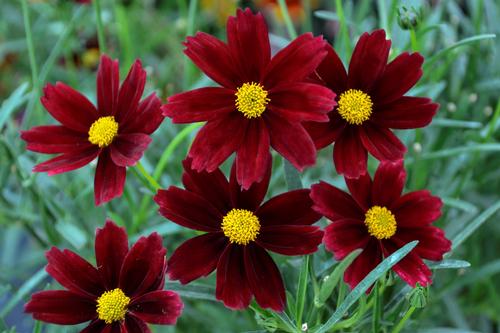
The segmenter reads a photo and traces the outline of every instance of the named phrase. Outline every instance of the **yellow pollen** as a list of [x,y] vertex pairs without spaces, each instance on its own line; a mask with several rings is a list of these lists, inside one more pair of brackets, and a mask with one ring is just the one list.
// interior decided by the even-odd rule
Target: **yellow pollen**
[[247,245],[250,241],[254,241],[259,233],[260,227],[260,223],[258,217],[248,210],[242,209],[233,209],[223,217],[222,229],[226,237],[228,237],[231,243],[236,243],[242,245]]
[[250,119],[260,117],[263,112],[265,111],[266,107],[270,100],[268,97],[268,93],[260,83],[250,82],[252,83],[245,83],[237,89],[236,96],[236,102],[235,102],[237,110],[242,113],[246,117]]
[[127,311],[127,307],[130,301],[130,298],[126,296],[120,288],[117,288],[110,291],[106,291],[98,298],[97,303],[97,308],[98,318],[102,320],[107,324],[110,324],[116,321],[120,321],[124,320]]
[[108,116],[104,117],[101,117],[95,121],[91,126],[88,133],[89,136],[88,139],[91,143],[97,145],[101,148],[109,146],[118,133],[118,124],[113,116]]
[[379,239],[389,239],[396,233],[397,225],[395,217],[390,210],[384,207],[378,206],[372,206],[366,213],[364,222],[368,229],[369,234]]
[[373,104],[370,96],[360,90],[350,89],[341,94],[339,98],[338,103],[337,110],[341,117],[349,123],[353,125],[359,125],[370,118],[372,111]]

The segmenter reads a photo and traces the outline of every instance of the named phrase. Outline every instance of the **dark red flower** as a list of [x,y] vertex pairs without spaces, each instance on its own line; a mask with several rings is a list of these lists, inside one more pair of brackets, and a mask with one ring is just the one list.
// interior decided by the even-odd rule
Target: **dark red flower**
[[85,4],[90,4],[91,2],[91,0],[75,0],[76,3]]
[[350,178],[356,178],[366,173],[367,151],[380,161],[396,161],[403,158],[406,148],[390,129],[409,129],[423,127],[430,123],[439,106],[428,98],[403,96],[422,76],[423,57],[418,53],[403,53],[387,64],[391,41],[385,39],[385,30],[377,30],[371,34],[365,33],[361,36],[353,52],[347,73],[340,59],[331,46],[327,46],[328,54],[316,70],[327,86],[337,93],[337,107],[329,113],[330,121],[326,123],[309,123],[305,125],[312,137],[318,150],[335,142],[333,159],[338,173]]
[[280,273],[275,263],[266,250],[286,255],[301,255],[315,252],[322,239],[323,233],[318,227],[311,225],[319,219],[320,215],[313,211],[308,189],[297,190],[284,193],[261,204],[267,191],[271,171],[270,160],[266,166],[266,173],[261,182],[254,183],[248,190],[242,190],[236,179],[236,167],[234,163],[229,183],[219,168],[210,173],[203,171],[199,173],[191,169],[191,161],[185,160],[184,165],[183,183],[185,190],[172,186],[166,190],[160,190],[154,199],[160,207],[159,211],[165,217],[179,225],[206,233],[185,241],[173,254],[169,261],[168,276],[173,280],[179,280],[184,284],[209,274],[217,268],[216,285],[216,298],[223,301],[226,306],[233,309],[242,309],[248,307],[253,294],[259,306],[281,312],[285,305],[285,291]]
[[266,172],[267,163],[271,160],[270,145],[300,170],[315,163],[316,151],[312,140],[300,122],[306,121],[323,122],[328,121],[327,113],[333,108],[335,95],[327,87],[304,81],[314,71],[326,54],[325,48],[326,42],[320,37],[314,38],[311,33],[300,36],[271,58],[268,30],[264,18],[260,13],[255,15],[248,9],[237,11],[237,16],[228,18],[227,29],[227,44],[210,35],[200,32],[195,37],[187,37],[185,53],[205,74],[222,86],[201,88],[171,96],[163,109],[166,116],[171,117],[174,123],[207,122],[197,135],[189,152],[194,170],[212,172],[235,151],[236,157],[237,180],[247,190],[252,183],[262,180]]
[[136,60],[122,85],[120,87],[118,61],[102,55],[97,77],[97,108],[83,95],[60,81],[54,85],[47,84],[41,101],[47,110],[61,125],[40,126],[21,132],[21,138],[26,141],[28,150],[48,154],[62,154],[34,167],[33,172],[46,172],[51,175],[67,172],[84,166],[99,156],[95,175],[94,188],[95,205],[99,205],[122,194],[126,176],[126,167],[136,165],[151,141],[150,135],[156,130],[163,120],[161,112],[161,100],[153,93],[141,101],[147,74],[143,69],[140,60]]
[[119,227],[111,221],[107,221],[104,228],[96,230],[95,249],[97,268],[75,253],[69,250],[61,251],[54,247],[46,253],[48,264],[45,270],[67,290],[55,290],[36,292],[25,306],[25,311],[32,314],[35,319],[50,323],[65,325],[72,325],[90,321],[88,326],[80,333],[119,332],[151,333],[146,323],[174,325],[182,311],[183,305],[178,295],[171,291],[163,291],[167,263],[165,258],[166,250],[163,246],[161,237],[156,233],[140,238],[129,250],[127,235],[124,228]]
[[326,227],[323,241],[327,249],[333,253],[336,260],[341,260],[355,249],[362,248],[362,252],[347,269],[343,279],[353,288],[386,257],[404,245],[414,240],[419,240],[418,246],[392,268],[402,279],[412,286],[418,284],[425,286],[431,283],[431,272],[421,258],[437,261],[442,259],[444,254],[450,250],[451,242],[445,237],[443,229],[430,225],[441,216],[442,201],[425,190],[417,191],[401,195],[405,183],[406,175],[402,161],[395,163],[383,162],[376,171],[373,181],[367,173],[357,179],[345,179],[351,195],[327,183],[323,182],[312,186],[311,197],[314,202],[314,209],[333,222]]

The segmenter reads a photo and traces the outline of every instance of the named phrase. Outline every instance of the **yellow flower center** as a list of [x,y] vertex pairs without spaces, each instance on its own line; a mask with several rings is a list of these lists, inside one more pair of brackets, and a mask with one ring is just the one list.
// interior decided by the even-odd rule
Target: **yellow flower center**
[[268,97],[268,93],[260,83],[250,82],[252,83],[245,83],[237,89],[236,96],[236,107],[239,112],[243,113],[244,116],[250,119],[260,117],[263,112],[265,111],[266,107],[270,100]]
[[130,298],[126,296],[120,288],[117,288],[110,291],[106,291],[98,298],[97,303],[97,308],[98,318],[106,322],[106,324],[110,324],[116,321],[120,321],[124,320],[127,311],[127,307],[130,302]]
[[104,117],[101,117],[95,121],[91,126],[88,133],[89,136],[88,139],[91,143],[97,145],[101,148],[109,146],[118,133],[118,124],[113,116],[108,116]]
[[370,96],[362,91],[354,89],[350,89],[341,94],[338,101],[338,105],[337,109],[342,118],[351,124],[355,125],[359,125],[370,118],[372,111],[373,104]]
[[259,233],[260,227],[260,223],[258,217],[249,210],[241,209],[233,209],[223,217],[222,228],[224,233],[229,239],[231,243],[236,243],[242,245],[247,245],[250,241],[254,241]]
[[364,222],[368,229],[369,234],[379,239],[388,239],[396,233],[397,225],[395,217],[390,210],[384,207],[378,206],[372,206],[366,213]]

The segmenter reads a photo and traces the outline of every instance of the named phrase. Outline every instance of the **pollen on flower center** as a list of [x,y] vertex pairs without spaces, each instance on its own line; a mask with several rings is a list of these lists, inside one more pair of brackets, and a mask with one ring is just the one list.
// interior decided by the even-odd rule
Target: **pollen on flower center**
[[104,292],[97,300],[97,308],[98,318],[102,320],[107,324],[110,324],[116,321],[120,321],[124,320],[127,311],[127,307],[130,302],[130,298],[126,296],[120,288],[117,288],[110,291]]
[[88,140],[93,144],[97,145],[101,148],[109,146],[118,133],[118,124],[113,116],[108,116],[102,117],[93,122],[88,132]]
[[236,243],[242,245],[247,245],[250,241],[254,241],[259,233],[260,227],[260,223],[258,217],[249,210],[241,209],[233,209],[223,217],[222,229],[226,237],[228,237],[231,243]]
[[384,207],[378,206],[372,206],[366,213],[364,222],[368,229],[369,234],[379,239],[388,239],[396,233],[397,225],[395,217],[390,210]]
[[235,102],[237,110],[242,113],[246,117],[250,119],[260,117],[265,110],[267,105],[270,100],[268,97],[268,93],[261,84],[253,82],[249,83],[245,83],[237,89],[236,96],[236,102]]
[[370,96],[362,91],[355,89],[350,89],[341,94],[338,101],[338,105],[337,110],[341,117],[349,123],[355,125],[359,125],[370,118],[372,111],[373,104]]

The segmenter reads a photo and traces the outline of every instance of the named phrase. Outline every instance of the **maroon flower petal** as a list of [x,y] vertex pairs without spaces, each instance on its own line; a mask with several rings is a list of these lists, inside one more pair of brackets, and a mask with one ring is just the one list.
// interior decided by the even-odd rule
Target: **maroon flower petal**
[[106,116],[115,115],[117,107],[119,92],[119,65],[118,60],[113,60],[106,55],[102,55],[101,58],[98,70],[96,82],[97,86],[97,99],[98,111],[100,116]]
[[404,96],[388,104],[377,107],[372,115],[371,120],[379,126],[397,129],[409,129],[425,127],[431,122],[439,107],[439,104],[433,103],[431,99],[428,98]]
[[359,136],[359,128],[352,126],[346,126],[337,139],[334,146],[333,157],[335,166],[337,173],[343,175],[347,178],[358,178],[362,175],[366,174],[367,166],[367,150],[363,145]]
[[225,87],[234,89],[238,87],[243,83],[240,78],[240,75],[237,71],[233,62],[228,46],[217,38],[203,32],[199,32],[193,37],[188,37],[184,43],[185,48],[184,52],[206,75],[216,82]]
[[307,33],[300,36],[294,40],[288,45],[276,54],[266,68],[263,80],[265,86],[269,88],[275,87],[278,83],[287,82],[293,82],[302,81],[315,70],[327,54],[325,47],[326,43],[322,37],[314,37],[311,33]]
[[111,325],[106,325],[105,322],[97,318],[88,323],[90,324],[78,333],[101,333],[106,329],[113,326]]
[[44,162],[37,165],[33,168],[33,172],[46,172],[50,176],[71,171],[82,167],[86,165],[96,158],[99,154],[100,150],[93,145],[86,148],[78,149],[68,152]]
[[354,50],[350,61],[348,75],[348,87],[359,89],[366,93],[370,93],[377,80],[381,77],[387,64],[387,61],[391,44],[391,41],[386,39],[385,31],[381,29],[373,32],[371,34],[365,33],[361,36]]
[[288,226],[297,225],[311,225],[321,218],[321,215],[312,209],[313,203],[312,199],[310,197],[310,189],[300,189],[298,190],[290,191],[276,196],[267,201],[258,209],[256,213],[263,227],[286,225]]
[[385,160],[394,161],[402,159],[407,150],[403,143],[393,134],[391,130],[372,124],[365,124],[359,127],[359,132],[361,140],[365,148],[376,158],[381,161]]
[[93,299],[81,296],[70,291],[62,290],[53,290],[38,292],[33,294],[30,301],[25,305],[24,310],[27,313],[31,313],[34,319],[50,323],[65,325],[73,325],[88,321],[96,317],[96,303]]
[[94,198],[96,206],[100,205],[122,195],[126,177],[126,167],[117,166],[112,160],[108,149],[104,149],[100,155],[97,165],[94,181]]
[[347,73],[343,64],[341,60],[331,45],[327,43],[325,47],[327,54],[323,60],[319,65],[316,71],[321,78],[329,88],[339,95],[347,89]]
[[363,211],[367,211],[372,205],[372,181],[369,174],[367,173],[364,175],[362,175],[358,178],[345,178],[346,185],[353,198],[363,210]]
[[271,140],[271,146],[286,159],[296,168],[301,172],[305,167],[314,165],[316,161],[316,149],[311,138],[300,122],[292,121],[274,114],[270,114],[265,118],[268,126]]
[[118,227],[112,220],[107,220],[103,228],[96,228],[95,246],[96,263],[100,274],[107,290],[112,290],[118,286],[119,275],[124,259],[128,252],[128,238],[124,227]]
[[125,318],[125,325],[127,332],[147,333],[151,333],[151,331],[148,326],[144,321],[129,313],[128,313],[126,317]]
[[431,226],[420,226],[422,227],[412,228],[399,227],[394,238],[400,241],[400,243],[405,244],[417,239],[419,242],[414,251],[419,257],[430,260],[439,261],[443,259],[443,255],[451,249],[451,241],[446,238],[443,230],[437,227]]
[[126,122],[131,117],[136,117],[138,108],[139,102],[143,94],[147,76],[146,72],[142,67],[141,61],[138,58],[133,64],[126,78],[123,82],[119,90],[117,103],[116,118],[119,123]]
[[232,309],[243,309],[248,307],[251,301],[252,295],[245,271],[243,251],[244,247],[230,244],[226,248],[221,257],[217,266],[216,283],[216,299],[223,301],[225,306]]
[[305,128],[311,137],[315,145],[316,149],[321,149],[329,145],[338,139],[347,124],[340,116],[337,111],[333,111],[329,113],[329,121],[325,123],[311,122],[307,122],[303,123]]
[[124,167],[129,166],[134,166],[142,157],[144,152],[152,140],[149,135],[141,133],[127,133],[118,135],[110,147],[110,152],[111,158],[116,165]]
[[351,264],[346,270],[344,274],[344,281],[349,285],[351,289],[355,288],[361,280],[362,280],[381,262],[382,258],[382,252],[380,248],[376,239],[371,238],[366,245],[364,249]]
[[129,117],[127,122],[120,124],[120,133],[140,133],[151,134],[159,127],[162,122],[164,118],[161,107],[162,105],[161,100],[156,96],[156,92],[149,95],[149,96],[139,103],[137,113],[134,117]]
[[179,280],[183,285],[201,277],[205,277],[215,270],[222,254],[228,243],[227,238],[220,232],[215,233],[209,233],[195,237],[186,241],[175,250],[168,262],[167,274],[171,280]]
[[385,207],[390,207],[401,195],[406,179],[406,174],[402,160],[394,163],[388,162],[382,162],[377,169],[374,177],[372,189],[372,204]]
[[208,232],[215,232],[220,231],[220,227],[223,217],[222,212],[216,208],[206,199],[201,195],[172,186],[165,190],[159,190],[153,200],[160,206],[159,211],[161,215],[175,223],[188,228]]
[[65,127],[78,132],[87,134],[93,122],[97,119],[98,115],[94,106],[87,98],[77,91],[61,82],[57,82],[56,85],[47,84],[44,88],[44,96],[41,97],[41,102],[50,114]]
[[153,233],[147,237],[141,237],[132,247],[124,259],[119,280],[119,287],[124,293],[130,297],[140,295],[146,292],[155,290],[158,284],[157,281],[162,280],[165,273],[165,260],[166,250],[163,246],[161,236],[156,233]]
[[156,290],[158,291],[153,291],[140,296],[132,301],[129,307],[129,311],[135,316],[140,319],[151,324],[174,325],[181,314],[183,308],[183,304],[178,294],[172,291]]
[[263,226],[260,230],[257,240],[256,239],[257,244],[268,250],[285,255],[301,255],[310,254],[316,252],[323,237],[323,232],[318,226],[304,225],[276,225],[274,226]]
[[26,131],[21,131],[21,138],[27,142],[26,149],[31,151],[48,154],[68,153],[77,149],[91,147],[91,143],[88,140],[88,134],[84,134],[74,131],[63,126],[51,125],[46,126],[38,126]]
[[269,308],[278,312],[283,312],[286,302],[286,298],[285,291],[281,275],[276,265],[273,260],[265,250],[258,246],[252,244],[244,247],[244,261],[246,273],[251,291],[255,296],[256,302],[263,308]]
[[235,104],[236,98],[234,90],[218,87],[205,87],[177,94],[168,98],[168,103],[162,107],[163,115],[170,117],[174,123],[187,123],[205,121],[211,121],[225,116],[229,113],[234,112],[236,107]]
[[442,202],[440,198],[431,195],[430,191],[424,190],[411,192],[402,196],[394,203],[390,209],[395,215],[398,226],[407,227],[427,226],[439,218],[441,215]]
[[353,251],[357,249],[363,249],[368,244],[370,237],[367,232],[367,228],[362,221],[354,219],[340,219],[328,225],[325,229],[323,241],[327,250],[333,253],[336,260],[341,260]]
[[207,122],[200,130],[195,138],[188,155],[192,160],[192,168],[198,171],[205,170],[209,172],[213,171],[235,151],[239,148],[243,140],[248,121],[235,112],[223,118]]
[[425,59],[418,53],[409,54],[408,52],[403,52],[387,65],[383,74],[372,91],[371,96],[376,103],[380,104],[388,103],[397,99],[404,95],[409,89],[415,85],[422,75],[423,72],[421,67]]
[[321,181],[321,182],[312,186],[310,196],[314,203],[312,208],[332,221],[343,219],[354,219],[364,221],[364,213],[351,196],[347,193],[325,182]]
[[302,121],[326,122],[330,119],[327,114],[331,111],[336,104],[335,99],[335,94],[329,89],[320,85],[309,83],[295,82],[280,84],[269,91],[270,104],[268,105],[269,110],[291,121]]
[[73,292],[79,295],[92,298],[101,295],[103,291],[102,283],[97,269],[77,254],[69,250],[61,251],[53,246],[49,251],[46,252],[48,263],[46,270],[51,276],[63,286]]
[[229,17],[227,23],[227,34],[228,46],[234,60],[239,71],[246,82],[260,82],[264,69],[270,61],[271,53],[267,25],[261,13],[253,14],[249,8],[244,10],[238,9],[235,17]]

